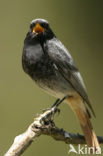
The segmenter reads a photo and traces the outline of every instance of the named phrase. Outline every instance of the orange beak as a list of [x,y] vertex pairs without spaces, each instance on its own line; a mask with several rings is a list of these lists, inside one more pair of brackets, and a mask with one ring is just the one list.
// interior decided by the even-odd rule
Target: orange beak
[[33,32],[38,34],[39,33],[44,32],[44,28],[38,23],[35,24],[37,25],[33,28]]

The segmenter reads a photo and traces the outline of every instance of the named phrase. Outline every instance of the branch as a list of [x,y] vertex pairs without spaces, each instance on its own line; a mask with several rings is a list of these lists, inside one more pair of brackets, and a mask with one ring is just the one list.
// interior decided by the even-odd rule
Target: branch
[[[55,113],[59,111],[58,110],[55,106],[48,110],[47,110],[41,114],[36,118],[35,117],[34,121],[23,134],[20,135],[15,138],[13,143],[9,150],[7,152],[4,156],[20,156],[34,140],[42,134],[47,135],[52,137],[56,140],[61,141],[63,141],[68,144],[85,144],[85,140],[84,136],[79,134],[75,134],[69,133],[60,128],[56,127],[54,122],[53,119]],[[98,137],[98,139],[99,143],[103,143],[103,137]]]

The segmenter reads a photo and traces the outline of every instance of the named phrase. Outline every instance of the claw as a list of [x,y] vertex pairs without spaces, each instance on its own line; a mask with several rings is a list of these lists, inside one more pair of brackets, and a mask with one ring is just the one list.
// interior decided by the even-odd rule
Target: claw
[[58,116],[60,113],[60,109],[57,109]]

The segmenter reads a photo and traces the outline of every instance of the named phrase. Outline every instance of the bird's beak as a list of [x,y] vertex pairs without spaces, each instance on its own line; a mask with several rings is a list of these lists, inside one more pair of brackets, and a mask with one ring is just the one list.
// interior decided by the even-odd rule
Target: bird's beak
[[37,33],[41,33],[44,32],[44,28],[38,23],[37,22],[34,28],[33,27],[33,32],[39,34]]

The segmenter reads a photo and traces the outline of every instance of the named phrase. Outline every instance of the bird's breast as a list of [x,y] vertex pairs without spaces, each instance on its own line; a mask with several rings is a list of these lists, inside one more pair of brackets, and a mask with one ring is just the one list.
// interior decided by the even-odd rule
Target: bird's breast
[[54,70],[53,61],[48,57],[50,56],[46,55],[40,45],[38,44],[39,45],[31,46],[24,47],[26,46],[24,46],[22,58],[22,63],[24,71],[31,76],[34,80],[45,79],[50,78],[50,76],[52,76],[54,72]]
[[42,88],[46,91],[55,96],[59,97],[63,97],[63,96],[68,94],[68,91],[69,89],[71,93],[72,88],[70,84],[64,79],[58,70],[57,66],[54,63],[46,53],[39,47],[38,48],[34,46],[35,47],[28,47],[26,48],[24,47],[22,59],[23,68],[26,73]]

